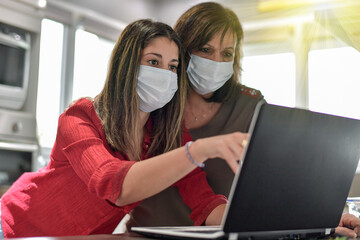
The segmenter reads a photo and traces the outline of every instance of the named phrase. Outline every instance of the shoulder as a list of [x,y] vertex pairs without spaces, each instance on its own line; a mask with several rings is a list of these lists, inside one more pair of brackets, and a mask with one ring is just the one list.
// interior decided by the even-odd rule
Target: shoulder
[[263,96],[259,90],[245,86],[246,85],[239,84],[239,94],[244,95],[246,95],[256,99],[261,98],[263,98]]
[[92,101],[89,100],[85,98],[81,98],[78,100],[67,109],[62,115],[76,115],[87,114],[91,115],[96,112]]
[[93,102],[85,98],[82,98],[78,100],[62,114],[61,115],[59,119],[59,126],[63,124],[68,125],[76,125],[80,123],[89,122],[91,122],[95,124],[101,124],[99,119],[95,111],[95,109],[93,105]]
[[56,141],[59,145],[61,147],[67,146],[75,142],[80,141],[84,139],[96,138],[100,138],[104,141],[105,138],[101,122],[96,113],[92,102],[86,99],[80,99],[62,114],[59,118],[57,133]]
[[256,89],[240,84],[238,84],[237,95],[232,100],[225,103],[226,107],[230,109],[230,114],[237,118],[239,118],[236,116],[240,116],[243,118],[247,117],[246,122],[251,119],[252,116],[258,103],[265,100],[264,97],[260,91]]
[[68,110],[74,109],[83,109],[85,111],[94,111],[94,108],[93,101],[92,101],[87,98],[80,98],[69,107]]

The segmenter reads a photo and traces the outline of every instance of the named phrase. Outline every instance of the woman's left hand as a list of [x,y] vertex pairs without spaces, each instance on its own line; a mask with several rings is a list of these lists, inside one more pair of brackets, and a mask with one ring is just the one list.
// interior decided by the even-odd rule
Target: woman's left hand
[[360,219],[353,215],[348,213],[346,213],[342,215],[340,222],[338,226],[335,230],[336,235],[337,234],[346,235],[346,236],[351,238],[355,238],[358,236],[360,236]]

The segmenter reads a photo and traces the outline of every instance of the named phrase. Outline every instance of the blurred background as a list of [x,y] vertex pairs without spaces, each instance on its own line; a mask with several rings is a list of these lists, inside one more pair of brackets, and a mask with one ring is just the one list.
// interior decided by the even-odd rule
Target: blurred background
[[[19,48],[24,49],[25,64],[19,66],[24,73],[24,84],[20,84],[25,93],[15,105],[7,103],[13,94],[9,88],[2,90],[4,83],[0,82],[0,124],[10,129],[0,128],[0,155],[6,157],[0,157],[0,183],[9,184],[23,171],[36,170],[46,164],[55,139],[58,118],[71,101],[84,96],[95,97],[102,88],[105,80],[110,53],[120,33],[128,23],[141,18],[149,18],[165,22],[173,26],[179,16],[190,7],[204,1],[200,0],[32,0],[0,0],[0,40],[6,42],[9,36],[24,39],[24,44]],[[244,38],[241,82],[247,86],[261,90],[266,99],[270,103],[286,106],[304,108],[320,112],[360,119],[360,0],[219,0],[218,2],[231,9],[237,14],[244,28]],[[353,187],[351,195],[360,196],[360,187]],[[0,47],[0,59],[5,57],[6,49]],[[9,158],[15,159],[16,164],[7,162]],[[355,181],[360,181],[358,174]],[[15,119],[10,121],[3,119]]]

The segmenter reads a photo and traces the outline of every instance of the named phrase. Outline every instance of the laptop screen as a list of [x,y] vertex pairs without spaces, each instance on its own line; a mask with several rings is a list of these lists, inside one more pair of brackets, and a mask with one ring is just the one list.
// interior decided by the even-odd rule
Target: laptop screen
[[302,229],[310,229],[334,228],[338,225],[360,156],[360,121],[351,119],[317,113],[305,110],[282,107],[268,104],[263,104],[254,118],[250,132],[250,137],[241,171],[235,178],[230,197],[231,204],[227,210],[227,215],[224,225],[224,232],[228,233],[235,232],[274,231]]
[[201,227],[181,227],[175,228],[157,227],[133,227],[132,230],[145,235],[166,238],[216,239],[226,237],[230,239],[245,238],[265,239],[274,238],[315,238],[331,234],[338,225],[355,172],[360,156],[360,121],[351,119],[317,113],[300,109],[277,106],[264,103],[259,105],[253,119],[249,134],[250,142],[244,150],[242,167],[235,176],[230,193],[229,202],[225,213],[221,231],[217,231],[205,234]]

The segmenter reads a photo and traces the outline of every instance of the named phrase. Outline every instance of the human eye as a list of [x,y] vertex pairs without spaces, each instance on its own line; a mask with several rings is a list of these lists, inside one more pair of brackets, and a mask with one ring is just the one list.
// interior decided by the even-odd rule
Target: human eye
[[232,58],[233,56],[233,52],[227,51],[224,52],[224,57],[228,58]]
[[169,65],[169,70],[175,73],[177,73],[177,66],[175,65]]
[[199,51],[205,53],[207,53],[211,50],[209,48],[203,47],[204,48],[200,48]]
[[157,66],[159,63],[157,60],[153,59],[149,60],[148,59],[148,63],[152,66]]

